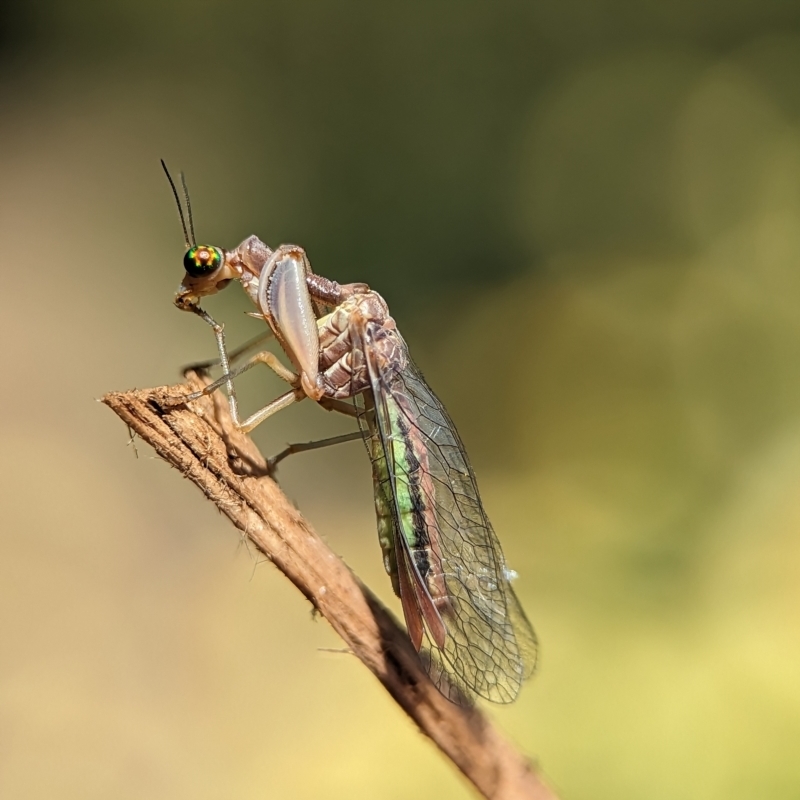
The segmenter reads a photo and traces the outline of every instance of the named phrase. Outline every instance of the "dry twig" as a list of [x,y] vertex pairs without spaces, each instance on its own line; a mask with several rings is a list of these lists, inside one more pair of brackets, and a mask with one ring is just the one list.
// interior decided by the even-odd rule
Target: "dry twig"
[[233,429],[224,397],[218,393],[187,405],[171,405],[170,399],[199,387],[199,377],[189,375],[190,385],[108,394],[102,400],[164,459],[195,483],[268,559],[303,593],[401,707],[486,798],[556,800],[555,794],[541,781],[532,764],[509,743],[476,708],[461,708],[447,701],[428,679],[406,634],[392,615],[315,533],[271,479],[264,476],[266,463],[250,439]]

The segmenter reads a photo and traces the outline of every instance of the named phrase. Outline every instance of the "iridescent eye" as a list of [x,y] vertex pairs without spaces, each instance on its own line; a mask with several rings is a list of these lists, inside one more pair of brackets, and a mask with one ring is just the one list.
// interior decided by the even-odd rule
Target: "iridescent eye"
[[190,248],[186,253],[183,261],[186,272],[191,276],[197,278],[210,275],[221,267],[224,257],[222,252],[219,248],[201,245]]

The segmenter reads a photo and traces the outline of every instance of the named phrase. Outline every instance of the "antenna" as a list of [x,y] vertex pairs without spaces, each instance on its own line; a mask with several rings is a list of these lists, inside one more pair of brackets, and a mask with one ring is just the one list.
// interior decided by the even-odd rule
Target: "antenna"
[[184,174],[182,171],[180,177],[182,187],[185,200],[192,246],[196,246],[195,234],[193,224],[193,218],[189,194]]
[[[171,187],[178,210],[184,235],[185,242],[187,250],[194,245],[194,231],[191,227],[192,236],[192,240],[190,241],[183,209],[176,186],[163,159],[160,162]],[[182,184],[188,207],[188,194],[185,183],[183,179],[183,174],[181,173]],[[191,226],[191,212],[189,206],[189,217]]]

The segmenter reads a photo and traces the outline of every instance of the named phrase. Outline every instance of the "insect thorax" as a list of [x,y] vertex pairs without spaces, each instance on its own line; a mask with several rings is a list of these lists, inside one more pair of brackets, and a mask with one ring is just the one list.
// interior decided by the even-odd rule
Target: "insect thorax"
[[402,370],[406,362],[405,345],[389,312],[387,304],[379,294],[373,291],[355,294],[346,300],[331,313],[318,320],[320,351],[319,365],[327,396],[338,399],[353,397],[371,387],[364,350],[365,346],[370,349],[370,358],[379,363],[391,362]]

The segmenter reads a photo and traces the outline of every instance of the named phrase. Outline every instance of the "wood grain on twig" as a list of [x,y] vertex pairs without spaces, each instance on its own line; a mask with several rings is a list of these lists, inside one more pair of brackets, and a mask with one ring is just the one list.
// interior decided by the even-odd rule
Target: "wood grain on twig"
[[190,374],[189,385],[108,394],[102,399],[131,429],[195,484],[308,599],[417,725],[486,798],[555,800],[555,795],[543,782],[528,759],[516,750],[476,708],[462,708],[447,701],[428,679],[407,636],[392,615],[327,546],[266,473],[266,462],[250,439],[232,428],[225,398],[218,393],[186,405],[175,405],[175,398],[199,387],[201,378]]

